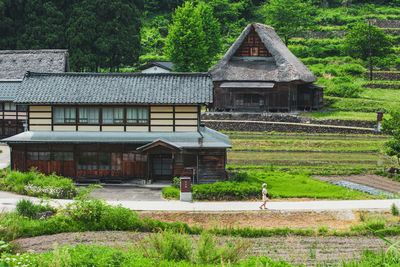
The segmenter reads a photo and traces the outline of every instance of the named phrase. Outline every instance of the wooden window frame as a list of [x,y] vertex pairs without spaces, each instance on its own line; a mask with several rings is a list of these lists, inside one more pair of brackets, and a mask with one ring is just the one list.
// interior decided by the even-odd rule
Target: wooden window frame
[[[95,126],[100,125],[100,116],[101,110],[99,106],[78,106],[76,110],[76,117],[77,125]],[[97,108],[98,114],[98,122],[96,123],[92,123],[86,122],[88,123],[82,122],[80,122],[79,109],[82,108]],[[88,120],[89,122],[89,119]]]
[[[77,108],[73,106],[52,106],[52,126],[55,125],[71,125],[73,126],[77,124]],[[75,109],[75,122],[65,122],[65,109],[68,108]],[[57,122],[55,122],[55,115],[56,111],[54,110],[57,108],[63,108],[64,116],[64,121],[63,123]]]

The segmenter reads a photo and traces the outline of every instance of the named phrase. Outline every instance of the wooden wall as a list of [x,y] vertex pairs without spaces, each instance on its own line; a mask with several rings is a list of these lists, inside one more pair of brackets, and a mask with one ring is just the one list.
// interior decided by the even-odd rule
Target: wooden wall
[[184,131],[197,131],[199,123],[200,106],[196,105],[190,105],[180,106],[176,105],[166,106],[147,106],[149,109],[149,118],[148,123],[141,125],[126,125],[122,124],[108,125],[102,125],[101,121],[98,125],[91,125],[75,123],[70,125],[54,124],[52,119],[53,107],[49,105],[33,105],[29,107],[29,130],[32,131],[119,131],[136,132],[159,131],[175,132]]
[[255,32],[253,28],[252,30],[245,39],[234,55],[236,57],[272,57],[272,56],[265,46],[256,32]]
[[[158,150],[148,151],[141,154],[136,152],[134,148],[120,144],[113,145],[109,144],[74,145],[60,144],[59,145],[11,144],[12,151],[11,166],[13,170],[28,171],[32,168],[36,168],[40,172],[46,174],[55,173],[62,176],[76,178],[118,179],[131,179],[135,178],[157,180],[152,173],[151,161],[154,156],[168,157],[173,159],[172,169],[173,168],[171,177],[163,177],[160,179],[168,179],[172,181],[173,177],[189,176],[193,178],[193,168],[195,175],[195,181],[201,183],[212,183],[218,180],[221,181],[226,179],[226,174],[225,170],[226,162],[226,149],[200,150],[185,150],[182,152],[167,150]],[[108,164],[101,163],[99,154],[97,154],[97,164],[91,168],[81,168],[79,160],[80,154],[89,152],[109,153],[109,160]],[[71,157],[63,160],[57,159],[54,154],[58,152],[66,152],[70,153]],[[36,153],[46,153],[46,159],[38,157],[34,159],[28,154],[33,152]]]
[[[215,111],[227,111],[231,110],[244,111],[288,111],[297,109],[297,85],[290,83],[283,83],[275,84],[274,88],[269,89],[261,88],[220,88],[221,82],[214,82],[214,102],[212,108]],[[259,101],[256,103],[246,103],[245,98],[252,95],[257,95]]]

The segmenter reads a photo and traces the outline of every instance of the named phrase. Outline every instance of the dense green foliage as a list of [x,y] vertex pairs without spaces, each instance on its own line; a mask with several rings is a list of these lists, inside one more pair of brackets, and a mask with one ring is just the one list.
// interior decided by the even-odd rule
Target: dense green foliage
[[186,2],[183,6],[177,8],[174,15],[170,26],[165,48],[166,54],[171,61],[175,64],[175,70],[182,72],[191,72],[207,71],[211,66],[211,64],[219,52],[220,48],[220,34],[219,23],[213,16],[212,7],[202,2],[195,6],[192,2]]
[[[345,50],[349,56],[356,58],[360,58],[364,60],[368,59],[370,51],[369,38],[369,25],[363,22],[360,22],[351,27],[351,29],[346,33],[345,44]],[[384,31],[373,25],[371,25],[371,55],[378,57],[384,57],[392,52],[392,41],[390,37],[384,33]]]
[[[53,251],[41,254],[24,253],[16,255],[8,254],[3,254],[0,259],[0,266],[57,266],[61,267],[82,266],[152,266],[165,267],[174,266],[181,267],[204,266],[238,266],[245,267],[258,266],[281,267],[290,267],[292,265],[282,260],[275,260],[265,257],[250,257],[239,262],[232,261],[223,257],[214,262],[210,261],[212,263],[193,261],[183,261],[174,258],[170,260],[149,257],[137,251],[136,247],[128,246],[124,247],[123,249],[101,245],[79,245],[74,247],[68,246],[64,246],[60,248],[56,247]],[[222,256],[229,255],[237,257],[235,249],[229,249],[230,254],[225,254]],[[196,253],[201,249],[196,249],[191,253]],[[190,240],[184,240],[191,243]],[[173,234],[177,236],[180,234]],[[2,265],[4,263],[7,265]]]
[[32,171],[24,173],[16,171],[9,172],[3,172],[3,176],[0,180],[1,182],[0,189],[3,190],[10,191],[31,196],[41,197],[60,198],[72,198],[76,194],[77,190],[72,180],[70,179],[55,175],[57,174],[46,175]]
[[266,20],[267,24],[273,26],[277,32],[284,40],[287,46],[289,39],[309,29],[315,25],[316,10],[309,1],[293,0],[271,0],[265,5],[266,16]]
[[49,1],[39,0],[18,1],[8,0],[0,0],[0,7],[0,33],[0,49],[69,49],[71,68],[76,71],[97,71],[100,67],[112,71],[117,71],[121,65],[133,65],[137,62],[140,52],[140,36],[141,18],[139,9],[142,1],[120,0],[113,1],[99,0],[92,1],[60,0],[53,0]]
[[391,138],[386,144],[386,148],[387,148],[386,152],[389,156],[393,156],[397,158],[398,163],[400,164],[400,111],[396,110],[396,111],[391,112],[391,117],[388,119],[384,119],[382,123],[382,132],[383,132],[392,136],[392,140]]
[[33,219],[33,218],[37,218],[40,213],[45,212],[55,213],[57,211],[48,204],[47,205],[35,204],[32,201],[23,199],[17,203],[16,208],[17,213],[23,216]]
[[162,197],[166,199],[180,199],[180,190],[177,188],[173,186],[168,186],[170,187],[164,187],[162,190]]

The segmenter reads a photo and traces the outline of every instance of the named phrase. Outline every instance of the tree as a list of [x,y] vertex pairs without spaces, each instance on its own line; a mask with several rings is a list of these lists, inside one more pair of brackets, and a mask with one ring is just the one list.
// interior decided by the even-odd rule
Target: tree
[[66,32],[70,54],[71,68],[74,70],[81,70],[98,71],[99,67],[105,68],[111,71],[118,71],[121,65],[126,64],[132,65],[138,58],[140,51],[140,29],[141,25],[139,11],[132,0],[117,0],[113,1],[103,0],[86,0],[84,1],[77,1],[73,6]]
[[107,0],[98,0],[97,9],[97,18],[100,23],[97,28],[98,36],[95,44],[96,48],[99,52],[98,56],[103,59],[100,63],[100,66],[109,70],[118,72],[121,65],[133,65],[134,62],[137,62],[141,49],[140,44],[140,27],[141,29],[140,12],[132,0],[115,0],[111,1]]
[[392,140],[391,138],[385,145],[386,147],[386,153],[390,156],[395,156],[397,159],[398,163],[400,163],[400,111],[394,111],[390,112],[391,117],[388,119],[384,119],[382,122],[382,132],[384,133],[392,136]]
[[176,9],[172,24],[170,24],[165,49],[167,57],[175,64],[175,70],[178,71],[188,72],[207,71],[216,57],[220,49],[220,38],[219,23],[213,16],[211,7],[204,3],[200,3],[196,6],[191,2],[186,2],[183,6]]
[[20,40],[22,47],[19,48],[30,49],[43,49],[66,48],[65,38],[64,40],[65,34],[65,20],[63,11],[56,4],[57,1],[35,0],[26,1],[24,14],[25,28]]
[[[344,45],[344,49],[349,56],[356,58],[360,58],[364,60],[368,59],[369,55],[369,25],[363,22],[359,22],[354,25],[346,34]],[[371,25],[371,46],[372,56],[377,57],[385,57],[388,53],[392,53],[393,49],[392,41],[390,37],[384,33],[384,31],[375,26]]]
[[309,30],[314,26],[316,14],[316,8],[308,1],[304,2],[300,0],[272,0],[265,6],[266,12],[266,23],[274,27],[278,34],[283,38],[286,45],[288,45],[289,39],[307,30]]

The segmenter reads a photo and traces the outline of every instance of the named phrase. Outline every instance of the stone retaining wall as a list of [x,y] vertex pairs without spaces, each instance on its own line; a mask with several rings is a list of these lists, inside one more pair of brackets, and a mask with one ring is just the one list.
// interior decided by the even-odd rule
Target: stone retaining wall
[[248,121],[204,121],[206,126],[212,129],[219,131],[223,130],[226,131],[248,131],[261,132],[265,131],[269,132],[273,131],[278,132],[284,132],[307,133],[327,133],[350,134],[370,134],[375,133],[372,129],[362,128],[352,128],[348,127],[316,125],[312,124],[308,125],[307,124],[285,123],[264,122]]
[[[385,80],[396,81],[400,81],[400,72],[373,72],[373,79],[378,80]],[[370,73],[368,72],[366,72],[364,73],[365,77],[369,78],[370,77]]]
[[344,120],[322,119],[316,119],[305,117],[300,117],[299,114],[281,113],[256,113],[234,112],[207,112],[201,114],[201,120],[231,120],[254,121],[278,122],[282,122],[312,124],[331,125],[353,127],[374,128],[376,124],[376,121],[353,120]]
[[371,24],[376,26],[380,28],[400,28],[400,20],[398,19],[389,19],[385,20],[371,19],[366,19],[365,22],[371,21]]
[[362,87],[366,88],[370,88],[387,89],[400,89],[400,84],[382,84],[366,83],[368,84],[363,84]]

